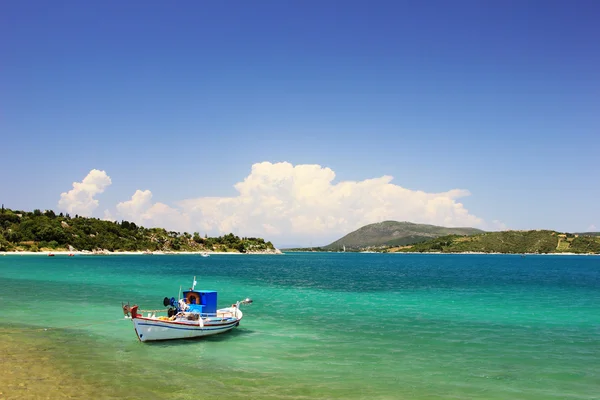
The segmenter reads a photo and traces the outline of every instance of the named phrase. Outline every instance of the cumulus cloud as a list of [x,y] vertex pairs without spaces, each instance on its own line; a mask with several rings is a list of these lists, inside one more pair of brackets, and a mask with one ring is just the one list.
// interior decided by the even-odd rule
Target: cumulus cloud
[[439,194],[407,189],[393,183],[391,175],[359,181],[346,181],[334,183],[335,173],[332,169],[318,165],[295,165],[285,162],[278,163],[262,162],[253,165],[251,172],[245,179],[234,186],[239,195],[232,197],[207,197],[185,200],[177,203],[181,213],[187,216],[197,230],[213,233],[223,233],[232,232],[246,236],[256,235],[276,238],[285,236],[285,240],[314,240],[336,238],[366,224],[388,220],[408,221],[454,227],[462,226],[485,227],[484,221],[468,212],[459,199],[470,195],[468,190],[454,189]]
[[[293,165],[287,162],[274,163],[262,162],[253,165],[250,174],[242,181],[234,185],[238,195],[230,197],[202,197],[176,202],[173,206],[154,201],[151,190],[137,190],[130,199],[117,204],[115,216],[148,227],[163,227],[169,230],[206,233],[212,235],[232,232],[241,236],[259,236],[276,242],[295,243],[326,243],[365,225],[386,220],[407,221],[453,227],[465,226],[493,230],[506,230],[506,225],[497,220],[487,223],[469,212],[459,200],[471,194],[468,190],[454,189],[439,193],[431,193],[408,189],[394,183],[391,175],[358,181],[347,181],[335,182],[335,173],[332,169],[318,165]],[[113,214],[106,210],[104,218],[113,219]]]
[[597,230],[597,227],[593,224],[591,224],[587,229],[588,232],[592,232]]
[[116,220],[112,214],[110,210],[106,209],[104,212],[103,220],[113,222],[117,221]]
[[150,190],[136,190],[131,199],[130,200],[118,203],[116,207],[119,214],[127,218],[133,219],[139,217],[144,213],[152,206],[151,202],[152,194]]
[[152,203],[152,194],[150,190],[136,190],[130,200],[118,203],[116,207],[118,215],[124,219],[148,227],[161,227],[181,231],[191,231],[189,217],[179,210],[160,202]]
[[60,199],[58,203],[58,208],[72,214],[78,214],[84,216],[91,216],[93,211],[98,207],[99,203],[94,197],[98,194],[102,193],[112,182],[110,177],[102,170],[92,169],[82,181],[73,183],[73,189],[67,192],[61,193]]

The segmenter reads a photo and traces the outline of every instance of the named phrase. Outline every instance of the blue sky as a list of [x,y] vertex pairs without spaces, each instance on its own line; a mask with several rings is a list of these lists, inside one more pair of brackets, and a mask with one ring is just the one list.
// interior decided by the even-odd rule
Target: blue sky
[[[220,233],[223,229],[272,237],[276,243],[321,243],[377,219],[399,219],[453,225],[469,223],[488,229],[554,229],[568,231],[600,230],[600,66],[600,3],[593,1],[413,2],[391,1],[266,1],[192,2],[136,1],[68,2],[18,1],[0,5],[0,133],[3,161],[0,200],[11,209],[58,208],[59,200],[94,169],[104,171],[111,184],[98,174],[102,189],[85,192],[81,214],[137,220],[148,225],[164,223],[176,228]],[[244,197],[234,185],[254,176],[253,164],[272,163],[256,173],[269,182],[249,189]],[[393,180],[365,191],[357,189],[362,181],[393,175]],[[267,195],[278,199],[279,209],[262,210]],[[138,208],[129,203],[136,190],[147,191]],[[355,182],[340,202],[341,182]],[[455,189],[467,190],[471,195],[439,195]],[[288,166],[320,165],[320,169],[292,169]],[[164,206],[161,220],[152,208],[157,204]],[[377,218],[365,215],[370,207],[380,210]],[[320,178],[299,178],[298,172],[317,174]],[[224,227],[218,220],[236,214]],[[324,203],[305,200],[307,192]],[[210,206],[210,198],[224,199]],[[64,201],[83,195],[78,191]],[[240,204],[254,204],[246,211]]]

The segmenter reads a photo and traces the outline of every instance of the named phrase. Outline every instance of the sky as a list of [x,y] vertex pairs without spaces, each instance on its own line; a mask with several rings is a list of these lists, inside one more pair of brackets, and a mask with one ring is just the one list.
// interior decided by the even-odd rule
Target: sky
[[279,246],[326,244],[366,224],[392,220],[497,230],[509,229],[600,230],[600,7],[598,1],[315,1],[89,1],[24,1],[0,3],[0,149],[2,156],[0,202],[11,209],[45,209],[211,235],[229,233],[263,237]]

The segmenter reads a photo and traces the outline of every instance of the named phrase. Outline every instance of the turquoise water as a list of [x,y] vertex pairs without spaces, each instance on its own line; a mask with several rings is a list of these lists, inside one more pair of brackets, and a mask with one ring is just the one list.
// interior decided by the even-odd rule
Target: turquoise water
[[[280,256],[214,255],[208,258],[188,255],[142,256],[98,256],[56,257],[8,255],[0,258],[0,328],[27,343],[42,342],[59,369],[96,386],[96,398],[160,398],[183,399],[201,398],[312,399],[320,398],[375,399],[600,399],[600,257],[580,256],[421,255],[325,253],[292,253]],[[162,308],[162,297],[177,296],[179,286],[189,287],[195,274],[200,288],[218,290],[220,307],[250,296],[255,303],[243,308],[245,315],[240,327],[229,333],[204,339],[141,344],[137,339],[130,321],[122,319],[121,301],[130,301],[145,309]]]

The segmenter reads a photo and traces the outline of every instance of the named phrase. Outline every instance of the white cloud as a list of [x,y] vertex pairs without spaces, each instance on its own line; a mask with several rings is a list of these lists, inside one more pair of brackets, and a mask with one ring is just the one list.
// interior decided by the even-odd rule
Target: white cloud
[[150,190],[140,191],[142,190],[136,190],[136,191],[130,200],[123,202],[118,203],[116,207],[119,214],[126,218],[134,219],[139,217],[147,210],[152,206],[151,202],[152,194]]
[[112,183],[111,178],[107,175],[105,171],[101,170],[92,169],[84,179],[80,182],[74,182],[73,187],[70,191],[62,193],[58,205],[59,208],[71,214],[78,214],[84,216],[91,216],[93,211],[98,207],[99,202],[93,197],[101,193]]
[[161,227],[181,231],[189,231],[191,227],[188,216],[173,208],[163,203],[152,203],[152,194],[150,190],[137,190],[130,200],[118,203],[116,207],[118,215],[124,219],[148,227]]
[[587,232],[593,232],[597,230],[597,227],[593,224],[592,224],[587,228]]
[[115,222],[116,220],[113,216],[111,212],[108,209],[104,211],[104,213],[103,220],[108,221]]
[[[440,193],[428,193],[423,191],[407,189],[393,183],[391,175],[359,181],[345,181],[334,183],[335,173],[332,169],[318,165],[295,165],[285,162],[278,163],[262,162],[253,165],[250,174],[241,182],[234,185],[238,195],[231,197],[204,197],[179,201],[173,206],[154,201],[151,190],[137,190],[130,199],[117,204],[115,216],[148,227],[163,227],[169,230],[206,233],[212,235],[232,232],[241,236],[257,236],[277,242],[325,244],[365,225],[386,220],[408,221],[454,227],[465,226],[493,230],[503,230],[507,227],[496,219],[489,224],[469,212],[459,200],[471,194],[468,190],[454,189]],[[113,219],[113,215],[107,210],[104,218]]]
[[[285,240],[310,240],[315,242],[339,237],[364,225],[385,220],[408,221],[454,227],[462,226],[487,227],[483,220],[469,213],[458,199],[471,195],[467,190],[455,189],[440,193],[429,193],[407,189],[392,183],[392,176],[387,176],[359,181],[346,181],[334,183],[335,173],[329,168],[318,165],[293,165],[286,162],[276,163],[264,162],[253,165],[250,175],[234,186],[238,193],[236,197],[207,197],[185,200],[177,203],[182,213],[188,216],[197,230],[213,233],[227,233],[231,231],[244,236],[265,236],[272,240],[285,235]],[[495,220],[494,225],[500,226],[500,222]]]

